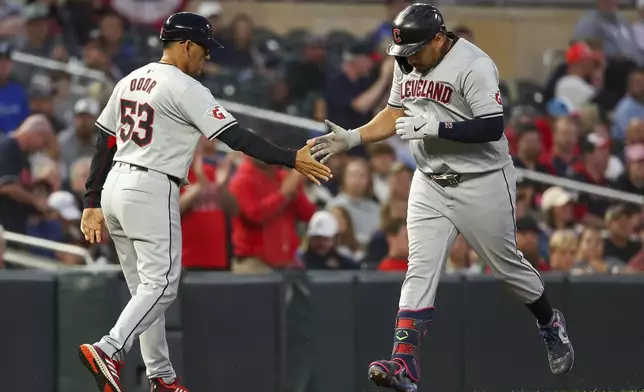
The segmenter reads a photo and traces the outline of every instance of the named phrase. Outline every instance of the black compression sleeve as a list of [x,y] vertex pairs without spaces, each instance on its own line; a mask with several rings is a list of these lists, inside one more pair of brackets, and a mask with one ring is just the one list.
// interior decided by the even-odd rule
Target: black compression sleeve
[[502,137],[504,129],[504,121],[503,116],[494,116],[496,117],[478,118],[457,122],[447,123],[449,122],[441,122],[439,125],[439,130],[438,134],[440,138],[465,143],[482,143],[496,141]]
[[235,124],[218,135],[217,138],[234,150],[242,152],[249,156],[262,161],[268,164],[285,166],[290,168],[294,168],[297,151],[283,148],[278,146],[259,136]]
[[89,175],[86,184],[86,193],[84,197],[84,208],[101,208],[101,194],[107,175],[111,168],[114,156],[117,150],[115,137],[109,135],[101,130],[98,130],[99,134],[97,140],[97,150],[92,160]]

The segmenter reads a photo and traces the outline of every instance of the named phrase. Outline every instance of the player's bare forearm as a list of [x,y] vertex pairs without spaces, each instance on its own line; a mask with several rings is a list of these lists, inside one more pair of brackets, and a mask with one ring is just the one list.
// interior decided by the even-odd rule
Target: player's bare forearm
[[380,112],[367,124],[357,129],[359,131],[362,143],[365,144],[378,142],[386,139],[396,134],[395,122],[399,118],[404,116],[405,114],[403,110],[394,108],[390,106],[387,106]]

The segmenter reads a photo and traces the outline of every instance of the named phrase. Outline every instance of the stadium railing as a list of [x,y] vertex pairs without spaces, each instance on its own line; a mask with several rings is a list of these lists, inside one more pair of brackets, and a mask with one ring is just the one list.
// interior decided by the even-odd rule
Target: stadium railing
[[[280,131],[290,135],[298,135],[294,140],[300,139],[304,140],[317,134],[323,134],[327,132],[326,124],[309,119],[290,115],[222,99],[217,99],[223,106],[241,120],[243,125],[253,128],[257,127],[274,129],[279,126]],[[523,169],[516,169],[519,177],[543,184],[564,187],[571,191],[597,195],[610,199],[644,206],[644,196],[624,192],[609,188],[593,185]],[[52,70],[63,71],[76,76],[80,76],[102,82],[106,80],[103,73],[89,69],[77,62],[66,63],[14,51],[12,58],[17,62]]]
[[[14,243],[29,247],[45,249],[52,251],[66,253],[82,257],[87,265],[91,265],[96,264],[94,260],[86,249],[81,247],[58,242],[11,232],[5,231],[3,235],[7,244]],[[9,258],[5,254],[5,258],[10,262],[13,254],[18,254],[17,250],[16,253],[11,253]]]
[[[73,270],[100,271],[120,271],[120,266],[102,263],[94,259],[86,248],[21,234],[7,231],[3,231],[3,236],[6,244],[6,248],[3,257],[5,263],[22,268],[34,269],[52,271]],[[77,265],[68,265],[61,263],[54,259],[37,255],[21,249],[22,248],[37,248],[79,256],[84,260],[85,264]],[[18,243],[18,247],[14,246]]]

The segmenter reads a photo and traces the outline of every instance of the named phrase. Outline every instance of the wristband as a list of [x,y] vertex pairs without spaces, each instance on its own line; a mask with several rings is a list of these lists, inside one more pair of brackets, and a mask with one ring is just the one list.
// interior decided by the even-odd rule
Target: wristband
[[348,130],[348,135],[347,139],[348,149],[350,149],[357,146],[362,144],[362,140],[360,134],[359,129],[351,129],[353,130]]

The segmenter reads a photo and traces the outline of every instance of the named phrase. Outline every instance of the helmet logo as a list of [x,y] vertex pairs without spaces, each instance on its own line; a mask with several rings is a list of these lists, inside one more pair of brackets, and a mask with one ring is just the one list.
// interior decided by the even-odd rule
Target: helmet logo
[[401,33],[400,29],[396,28],[392,29],[393,39],[396,43],[400,43],[401,41],[400,33]]

